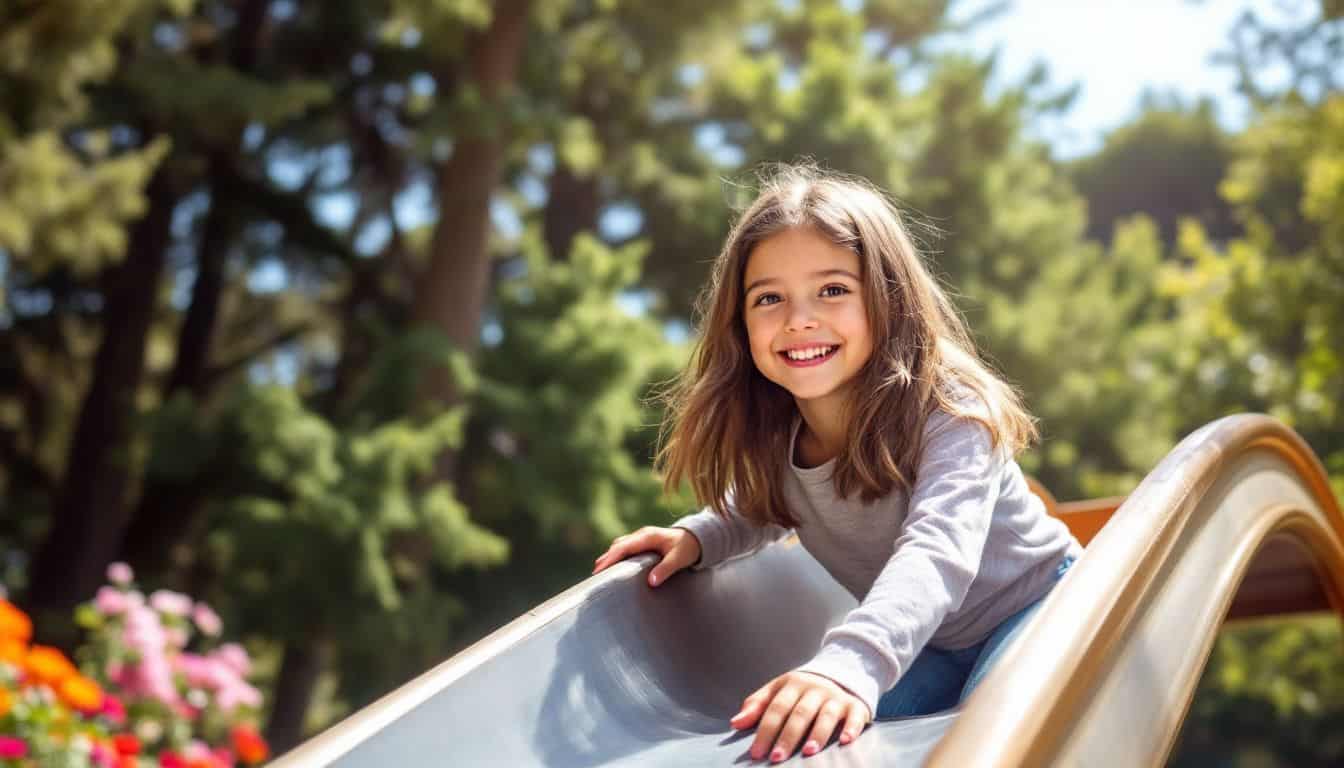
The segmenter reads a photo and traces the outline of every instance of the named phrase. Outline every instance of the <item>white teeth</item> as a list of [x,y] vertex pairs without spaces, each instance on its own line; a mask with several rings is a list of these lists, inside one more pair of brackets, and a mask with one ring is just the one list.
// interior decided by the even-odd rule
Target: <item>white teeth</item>
[[814,347],[795,350],[790,350],[786,352],[787,356],[794,360],[803,361],[827,354],[836,347],[826,346],[824,347]]

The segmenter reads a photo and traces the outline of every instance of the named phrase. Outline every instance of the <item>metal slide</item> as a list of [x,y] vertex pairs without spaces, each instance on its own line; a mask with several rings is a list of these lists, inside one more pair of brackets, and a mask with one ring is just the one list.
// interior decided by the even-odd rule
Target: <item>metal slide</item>
[[[820,766],[1153,765],[1165,760],[1224,616],[1319,608],[1344,609],[1344,518],[1315,456],[1294,432],[1268,417],[1247,415],[1212,422],[1182,441],[1117,509],[1021,636],[963,707],[937,716],[877,721],[849,746],[833,743],[812,758],[796,753],[786,763]],[[275,766],[690,766],[745,765],[754,731],[734,732],[727,724],[747,693],[813,656],[823,633],[856,605],[792,537],[704,572],[683,572],[654,590],[641,579],[655,557],[645,554],[614,566],[548,601],[279,759]],[[1091,537],[1086,514],[1078,512],[1076,522]]]

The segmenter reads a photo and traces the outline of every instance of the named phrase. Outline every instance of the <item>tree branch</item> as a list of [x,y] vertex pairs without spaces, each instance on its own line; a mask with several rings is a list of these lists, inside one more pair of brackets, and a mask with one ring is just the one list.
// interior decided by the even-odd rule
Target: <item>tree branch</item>
[[312,329],[312,323],[304,320],[259,341],[227,360],[208,367],[204,376],[206,389],[211,388],[220,380],[263,354],[295,339]]

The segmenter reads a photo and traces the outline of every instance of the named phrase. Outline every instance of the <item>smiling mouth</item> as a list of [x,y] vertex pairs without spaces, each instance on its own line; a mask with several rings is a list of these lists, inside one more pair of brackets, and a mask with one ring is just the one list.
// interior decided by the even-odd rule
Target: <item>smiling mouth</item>
[[801,359],[790,356],[789,352],[783,351],[778,353],[785,363],[792,367],[808,367],[821,364],[833,357],[839,349],[839,345],[832,345],[825,348],[824,353],[807,358]]

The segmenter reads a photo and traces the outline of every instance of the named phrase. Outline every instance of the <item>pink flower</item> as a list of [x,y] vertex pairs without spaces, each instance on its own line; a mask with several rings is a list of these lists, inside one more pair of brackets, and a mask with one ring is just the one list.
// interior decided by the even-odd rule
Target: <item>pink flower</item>
[[173,663],[176,672],[182,675],[188,687],[214,690],[223,681],[235,676],[231,669],[223,667],[225,674],[222,678],[218,670],[223,664],[212,659],[191,653],[182,653],[175,657]]
[[123,562],[113,562],[108,567],[106,573],[107,578],[111,583],[124,586],[130,583],[133,578],[133,572],[130,566]]
[[0,736],[0,759],[17,759],[25,757],[28,751],[26,742],[19,738],[7,736]]
[[178,699],[177,691],[168,662],[161,656],[147,658],[138,665],[141,670],[142,690],[152,696],[167,704],[174,704]]
[[98,591],[95,597],[94,605],[97,611],[107,616],[119,615],[125,612],[129,606],[129,601],[125,593],[113,587],[103,586]]
[[250,671],[250,660],[246,651],[238,643],[226,643],[221,646],[211,655],[232,669],[240,676],[247,676]]
[[179,649],[185,647],[189,638],[189,633],[185,629],[177,627],[169,627],[164,630],[165,641],[170,645]]
[[155,609],[163,613],[186,617],[191,611],[192,601],[187,595],[167,590],[158,590],[150,595],[150,605]]
[[[126,720],[126,711],[124,706],[120,699],[111,694],[105,693],[103,697],[103,701],[100,713],[114,726],[120,726],[124,724]],[[111,677],[111,670],[109,667],[109,676]],[[118,676],[121,671],[118,667]]]
[[252,708],[260,708],[262,701],[262,696],[259,690],[240,679],[235,679],[216,692],[216,705],[225,713],[231,712],[240,705]]
[[192,739],[183,751],[183,757],[190,761],[199,761],[212,760],[213,756],[207,744],[199,739]]
[[222,630],[222,622],[219,616],[210,606],[203,602],[196,602],[192,612],[192,617],[196,625],[205,636],[215,637],[219,635]]
[[109,748],[100,742],[94,742],[90,753],[90,757],[94,765],[100,768],[116,768],[118,755],[114,750]]
[[151,697],[171,706],[175,704],[179,699],[173,677],[173,672],[168,661],[161,650],[143,655],[139,661],[125,666],[113,681],[129,695]]
[[217,764],[223,768],[234,768],[235,764],[235,759],[233,753],[226,747],[221,746],[216,748],[211,752]]
[[167,638],[158,614],[154,610],[142,605],[132,605],[126,613],[125,626],[123,633],[123,642],[132,650],[142,657],[162,654]]

